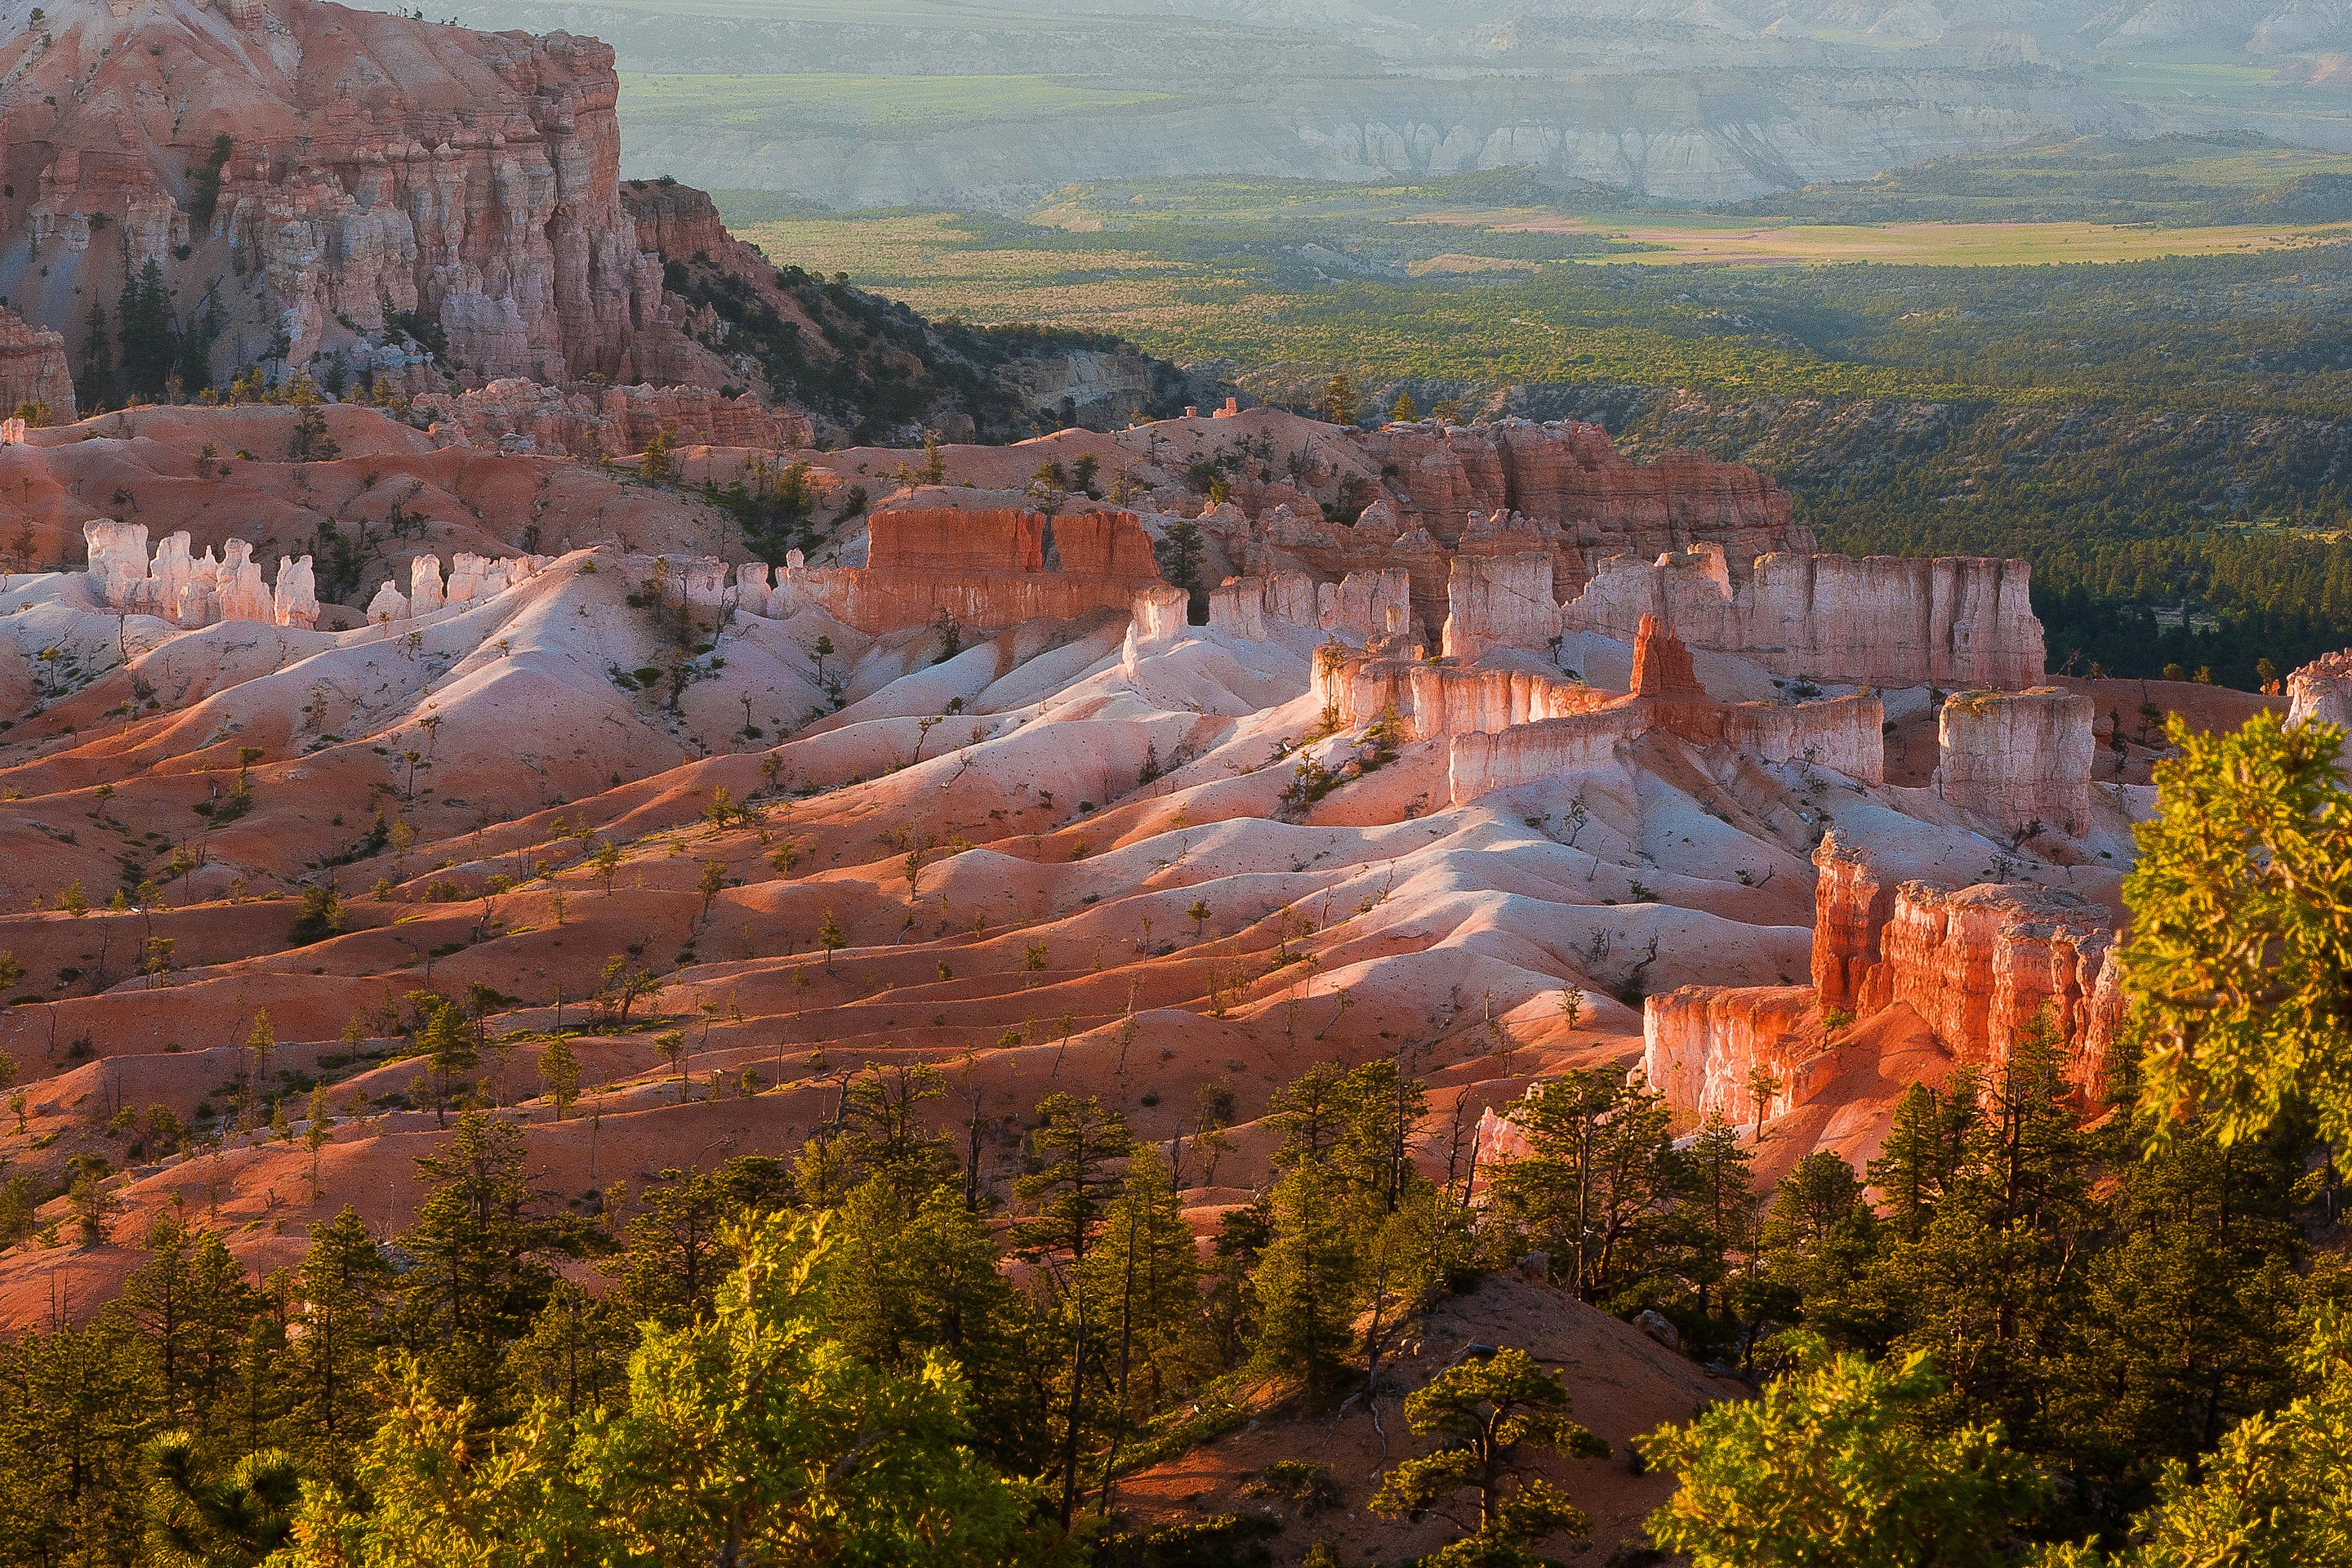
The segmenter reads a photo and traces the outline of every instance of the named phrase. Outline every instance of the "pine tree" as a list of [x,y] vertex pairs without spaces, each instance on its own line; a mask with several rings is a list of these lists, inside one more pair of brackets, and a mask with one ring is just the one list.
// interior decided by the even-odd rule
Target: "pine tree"
[[452,1075],[478,1067],[479,1059],[474,1036],[459,1008],[454,1004],[444,1002],[436,1009],[419,1046],[426,1057],[434,1085],[436,1126],[446,1127]]
[[333,1220],[316,1227],[300,1267],[299,1333],[290,1338],[284,1372],[287,1405],[280,1441],[296,1454],[310,1475],[347,1479],[358,1449],[373,1427],[373,1369],[383,1337],[382,1319],[394,1279],[393,1271],[352,1207],[345,1206]]
[[397,1281],[394,1316],[400,1342],[413,1353],[434,1386],[477,1402],[487,1416],[498,1414],[509,1392],[499,1375],[504,1348],[528,1333],[551,1289],[551,1274],[535,1256],[549,1237],[546,1229],[530,1216],[533,1197],[523,1178],[523,1136],[513,1124],[478,1111],[466,1111],[444,1145],[416,1159],[420,1177],[432,1190],[400,1242],[413,1265]]
[[558,1121],[564,1120],[578,1098],[581,1083],[580,1065],[567,1040],[559,1035],[542,1049],[540,1060],[540,1072],[548,1100]]
[[1310,1160],[1295,1167],[1276,1184],[1272,1193],[1271,1237],[1250,1282],[1259,1325],[1252,1364],[1262,1374],[1297,1379],[1306,1404],[1316,1408],[1337,1397],[1346,1379],[1359,1301],[1361,1258],[1353,1242],[1349,1192],[1326,1164]]

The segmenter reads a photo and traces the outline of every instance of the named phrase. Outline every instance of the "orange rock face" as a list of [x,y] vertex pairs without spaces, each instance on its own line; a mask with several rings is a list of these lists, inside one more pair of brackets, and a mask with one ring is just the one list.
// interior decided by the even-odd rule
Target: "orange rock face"
[[631,386],[567,391],[516,376],[456,395],[434,394],[415,397],[412,406],[432,421],[431,437],[440,445],[466,445],[493,450],[599,458],[641,453],[657,434],[667,433],[678,447],[696,445],[773,450],[805,447],[814,439],[812,423],[805,416],[767,408],[750,393],[731,399],[703,386]]
[[64,350],[62,336],[57,331],[33,326],[11,310],[0,306],[0,416],[5,416],[24,404],[45,405],[55,422],[70,422],[76,411],[75,393]]
[[2113,960],[2113,921],[2110,910],[2059,889],[1986,884],[1947,892],[1913,880],[1891,890],[1867,857],[1842,847],[1832,832],[1819,847],[1813,977],[1822,1004],[1864,1016],[1899,1002],[1909,1006],[1960,1061],[1999,1061],[2020,1035],[2042,1016],[2075,1054],[2079,1083],[2094,1086],[2121,1018],[2120,968]]
[[1045,535],[1048,520],[1041,513],[1006,510],[971,511],[908,510],[879,512],[872,518],[867,567],[876,571],[1039,573],[1045,569]]
[[544,380],[625,371],[633,337],[659,312],[660,264],[643,254],[620,202],[614,52],[593,38],[489,34],[307,0],[267,0],[221,12],[182,0],[121,7],[97,0],[63,0],[0,51],[13,87],[0,113],[0,163],[16,195],[2,205],[9,233],[28,237],[0,261],[0,290],[39,325],[78,331],[92,299],[109,301],[151,261],[184,301],[216,292],[230,315],[215,351],[216,374],[259,356],[280,331],[294,363],[353,341],[351,328],[380,331],[389,312],[413,312],[441,327],[453,358],[484,375],[526,374]]
[[[961,627],[995,629],[1042,617],[1073,618],[1098,609],[1129,609],[1138,591],[1160,581],[1148,538],[1134,515],[1121,511],[1068,514],[1050,519],[1041,513],[1006,509],[972,510],[910,509],[877,513],[870,521],[869,564],[864,568],[787,568],[779,595],[802,595],[861,631],[872,634],[929,624],[945,612]],[[1048,532],[1055,547],[1053,563],[1047,561]]]
[[2289,724],[2316,721],[2336,725],[2352,732],[2352,649],[2323,656],[2291,673],[2284,685],[2291,702]]
[[1645,615],[1639,624],[1633,666],[1632,685],[1635,694],[1654,697],[1706,697],[1705,689],[1697,679],[1688,649],[1671,631],[1664,629],[1654,616]]

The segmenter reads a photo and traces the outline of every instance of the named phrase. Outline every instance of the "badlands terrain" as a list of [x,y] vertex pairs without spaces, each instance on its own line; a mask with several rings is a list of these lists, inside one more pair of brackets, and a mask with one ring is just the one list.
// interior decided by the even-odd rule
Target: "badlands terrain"
[[[1815,1147],[1867,1158],[1903,1084],[1997,1052],[2045,1005],[2092,1073],[2114,1018],[2109,931],[2162,713],[2234,722],[2264,700],[2198,686],[2048,684],[2020,563],[1821,557],[1769,480],[1689,455],[1633,466],[1593,426],[1421,423],[1361,433],[1265,410],[982,447],[760,450],[700,443],[611,465],[498,449],[551,395],[504,383],[446,403],[425,431],[364,406],[141,407],[0,446],[0,491],[30,526],[0,600],[0,942],[14,977],[0,1040],[18,1067],[9,1167],[56,1192],[79,1165],[103,1171],[123,1239],[171,1203],[211,1215],[254,1269],[286,1262],[347,1202],[384,1235],[405,1221],[446,1100],[499,1106],[525,1121],[536,1183],[564,1201],[730,1152],[791,1153],[835,1110],[846,1076],[905,1062],[941,1065],[982,1184],[1006,1189],[1030,1107],[1055,1089],[1101,1094],[1179,1161],[1185,1201],[1204,1221],[1265,1179],[1270,1145],[1252,1129],[1274,1087],[1316,1061],[1393,1055],[1433,1086],[1424,1157],[1441,1166],[1508,1145],[1502,1110],[1536,1079],[1578,1064],[1642,1067],[1687,1126],[1716,1111],[1757,1135],[1763,1180]],[[93,1307],[142,1256],[129,1243],[15,1249],[0,1259],[0,1309],[16,1321]],[[789,468],[815,499],[785,565],[751,559],[719,497]],[[477,1020],[479,1064],[443,1084],[416,1053],[436,995]],[[561,1036],[581,1064],[578,1103],[553,1103],[541,1055]],[[365,567],[341,605],[316,593],[329,539]],[[322,420],[336,457],[285,461],[306,420]],[[1194,1139],[1229,1120],[1232,1150],[1203,1155]]]

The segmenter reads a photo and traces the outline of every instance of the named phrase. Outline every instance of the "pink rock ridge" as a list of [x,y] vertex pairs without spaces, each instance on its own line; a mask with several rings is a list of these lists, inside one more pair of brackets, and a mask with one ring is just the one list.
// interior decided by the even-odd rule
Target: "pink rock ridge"
[[865,568],[787,568],[774,593],[820,605],[845,624],[870,634],[929,624],[946,615],[963,629],[998,629],[1039,617],[1072,618],[1101,609],[1130,610],[1138,591],[1160,582],[1149,539],[1136,516],[1121,510],[1055,515],[1004,509],[971,511],[939,509],[890,510],[870,518],[868,565]]
[[[1654,617],[1644,617],[1636,631],[1633,693],[1593,701],[1586,687],[1545,681],[1540,694],[1530,687],[1524,721],[1450,731],[1449,789],[1456,805],[1558,773],[1587,771],[1610,764],[1622,748],[1656,731],[1697,746],[1732,748],[1773,763],[1801,763],[1826,768],[1869,785],[1884,782],[1884,705],[1874,697],[1844,697],[1801,704],[1721,703],[1710,699],[1694,675],[1688,649]],[[1416,730],[1423,728],[1419,677],[1414,679]],[[1552,716],[1538,716],[1538,705],[1574,708]],[[1471,670],[1461,674],[1491,679],[1504,672]],[[1491,701],[1483,708],[1464,704],[1472,714],[1495,710]],[[1454,710],[1439,710],[1439,722]]]
[[592,38],[488,34],[311,0],[241,0],[222,12],[186,0],[59,0],[0,51],[12,88],[0,112],[0,162],[16,194],[0,205],[9,232],[27,238],[0,260],[0,290],[39,325],[78,331],[90,299],[110,300],[152,261],[184,301],[215,290],[227,310],[215,373],[281,333],[291,363],[387,327],[387,314],[410,313],[440,328],[451,359],[486,376],[524,374],[549,381],[627,371],[633,340],[662,310],[660,260],[641,251],[620,198],[614,51]]
[[2047,1026],[2067,1055],[2069,1079],[2086,1098],[2099,1090],[2124,1013],[2111,911],[2060,889],[1999,883],[1945,890],[1914,880],[1891,889],[1866,855],[1842,846],[1832,831],[1819,847],[1811,986],[1727,988],[1687,987],[1646,1001],[1643,1071],[1684,1119],[1695,1122],[1717,1112],[1736,1122],[1754,1119],[1752,1080],[1759,1068],[1779,1085],[1762,1109],[1777,1116],[1820,1097],[1842,1073],[1846,1053],[1871,1047],[1843,1043],[1832,1010],[1854,1023],[1899,1008],[1924,1025],[1950,1064],[1999,1068],[2027,1031]]

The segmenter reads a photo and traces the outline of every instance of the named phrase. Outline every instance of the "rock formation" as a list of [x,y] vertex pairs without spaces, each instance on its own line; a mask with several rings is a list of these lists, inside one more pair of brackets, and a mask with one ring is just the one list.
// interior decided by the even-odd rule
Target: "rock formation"
[[1541,651],[1559,636],[1559,610],[1552,594],[1553,559],[1546,553],[1528,552],[1500,556],[1454,556],[1448,588],[1448,612],[1442,633],[1444,656],[1468,663],[1498,647]]
[[2287,679],[2286,690],[2290,700],[2289,725],[2296,725],[2314,721],[2341,727],[2352,735],[2352,649],[2326,655],[2294,670]]
[[1938,715],[1938,762],[1934,781],[1937,793],[1960,809],[2012,833],[2028,833],[2037,825],[2078,838],[2090,824],[2090,775],[2095,756],[2096,704],[2085,698],[2045,687],[2017,694],[1976,691],[1957,693],[1947,699]]
[[0,306],[0,416],[26,405],[47,409],[49,420],[58,423],[71,422],[76,411],[75,392],[59,332],[28,323],[12,310]]
[[809,447],[815,441],[813,423],[805,415],[767,408],[751,393],[730,398],[705,387],[635,385],[597,389],[552,387],[520,376],[494,381],[477,391],[421,395],[413,401],[416,410],[433,421],[429,433],[436,445],[471,446],[512,454],[565,455],[592,459],[642,452],[656,435],[667,432],[676,446],[702,445],[777,451]]
[[1660,615],[1691,647],[1737,654],[1784,677],[1893,689],[1927,685],[2015,690],[2041,683],[2045,660],[2042,629],[2031,608],[2027,563],[1976,558],[1909,559],[1774,553],[1757,558],[1743,580],[1732,569],[1739,555],[1709,540],[1646,562],[1622,558],[1608,561],[1579,596],[1559,607],[1559,630],[1632,639],[1643,615]]
[[1426,529],[1442,545],[1460,545],[1475,513],[1497,529],[1507,520],[1539,539],[1554,556],[1556,577],[1564,588],[1580,587],[1599,561],[1628,551],[1646,557],[1703,539],[1720,543],[1730,556],[1742,561],[1772,552],[1811,552],[1812,537],[1792,521],[1792,498],[1754,469],[1678,450],[1643,466],[1626,460],[1601,426],[1507,419],[1466,426],[1426,422],[1391,426],[1358,438],[1404,494],[1397,510],[1405,527]]
[[184,300],[216,290],[229,315],[215,351],[216,374],[264,355],[276,337],[292,363],[330,349],[373,364],[391,313],[445,335],[450,358],[480,374],[553,380],[626,370],[633,337],[660,311],[660,263],[641,252],[619,196],[615,70],[608,46],[566,35],[478,34],[411,17],[303,0],[257,0],[214,12],[189,0],[61,0],[4,52],[12,84],[0,125],[13,198],[7,227],[28,239],[0,260],[0,291],[40,325],[77,331],[89,299],[110,300],[150,261]]
[[[1644,617],[1637,630],[1634,666],[1637,690],[1624,697],[1595,700],[1581,685],[1542,682],[1544,699],[1572,710],[1559,717],[1538,717],[1490,730],[1452,731],[1448,787],[1456,805],[1556,773],[1587,771],[1609,763],[1618,749],[1656,731],[1700,747],[1730,748],[1770,763],[1821,767],[1872,785],[1884,781],[1884,706],[1876,698],[1849,697],[1790,705],[1717,702],[1693,675],[1689,651],[1654,617]],[[1502,672],[1467,671],[1468,676],[1491,676]]]
[[163,539],[150,560],[147,525],[96,520],[83,526],[92,598],[114,610],[155,617],[188,630],[224,621],[248,621],[310,628],[319,616],[311,557],[279,558],[275,588],[264,584],[261,565],[251,559],[252,545],[242,539],[228,540],[223,559],[215,560],[208,547],[202,557],[191,556],[189,533],[181,531]]
[[862,568],[787,568],[772,596],[822,606],[844,623],[869,634],[930,624],[945,617],[964,630],[996,629],[1040,617],[1072,618],[1097,609],[1130,610],[1138,590],[1160,581],[1149,538],[1133,514],[1118,510],[1056,515],[1002,509],[976,510],[908,509],[877,512],[869,521],[868,565]]
[[2097,1093],[2124,1013],[2110,910],[2063,890],[2030,885],[1979,885],[1948,891],[1914,880],[1890,889],[1867,856],[1842,844],[1833,831],[1818,848],[1811,987],[1684,987],[1645,1003],[1643,1070],[1682,1117],[1694,1123],[1717,1111],[1736,1121],[1754,1117],[1750,1076],[1759,1068],[1778,1083],[1766,1114],[1777,1116],[1817,1098],[1840,1066],[1839,1014],[1847,1024],[1900,1007],[1917,1018],[1953,1063],[1997,1069],[2029,1030],[2047,1027],[2067,1058],[2069,1080],[2085,1098]]

